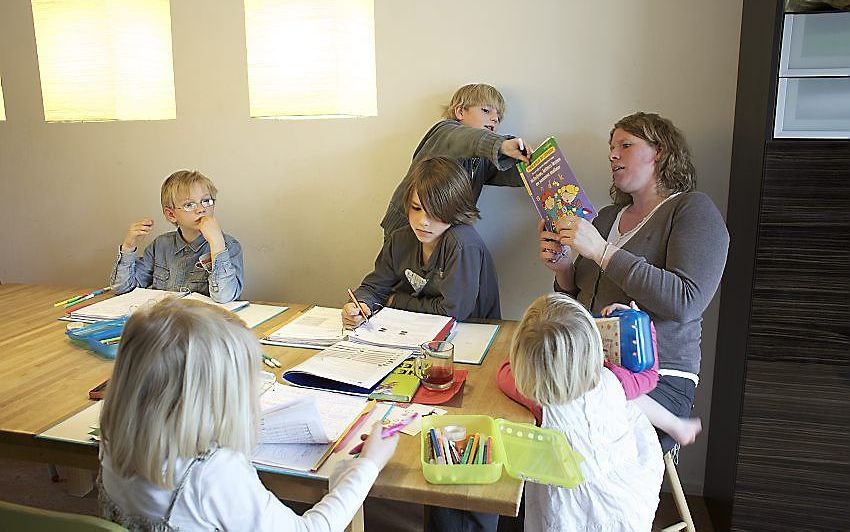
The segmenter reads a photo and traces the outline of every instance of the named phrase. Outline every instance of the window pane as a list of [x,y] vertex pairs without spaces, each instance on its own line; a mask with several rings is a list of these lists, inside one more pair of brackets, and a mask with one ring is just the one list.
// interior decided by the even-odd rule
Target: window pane
[[155,120],[176,118],[175,109],[169,0],[32,0],[33,15],[45,117],[47,121]]
[[251,117],[376,116],[377,112],[373,0],[244,0],[245,8],[247,57]]

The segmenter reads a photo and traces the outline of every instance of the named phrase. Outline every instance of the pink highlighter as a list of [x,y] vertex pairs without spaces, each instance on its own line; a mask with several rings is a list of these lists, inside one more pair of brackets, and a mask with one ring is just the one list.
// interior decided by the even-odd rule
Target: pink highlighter
[[[381,434],[381,438],[384,439],[391,437],[406,427],[416,419],[419,417],[419,413],[415,413],[395,424],[383,428]],[[349,452],[349,454],[354,455],[360,453],[365,443],[365,441],[352,448]]]

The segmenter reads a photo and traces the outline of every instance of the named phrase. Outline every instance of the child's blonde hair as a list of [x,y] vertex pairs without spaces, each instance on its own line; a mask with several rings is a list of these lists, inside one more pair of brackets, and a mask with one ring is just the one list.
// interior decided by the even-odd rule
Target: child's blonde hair
[[217,194],[217,189],[210,179],[200,172],[196,170],[180,170],[171,174],[163,183],[161,187],[161,204],[163,209],[168,208],[176,208],[179,200],[187,196],[192,186],[197,183],[208,189],[210,195],[215,198]]
[[603,355],[601,338],[593,318],[581,304],[564,294],[549,294],[537,298],[526,311],[513,336],[510,348],[510,361],[517,389],[524,396],[541,405],[562,404],[578,398],[597,385],[601,377]]
[[418,161],[410,171],[410,178],[404,196],[405,213],[410,211],[413,193],[416,192],[421,206],[429,216],[451,225],[464,224],[471,224],[481,216],[473,200],[471,183],[467,173],[456,161],[442,156],[431,156]]
[[462,109],[466,109],[472,106],[488,106],[495,109],[501,121],[504,117],[506,110],[504,99],[498,90],[494,87],[490,85],[481,83],[475,84],[468,84],[461,87],[454,93],[450,102],[445,108],[443,114],[443,118],[457,120],[456,111]]
[[169,298],[150,307],[137,310],[125,325],[112,376],[108,385],[100,420],[102,444],[118,474],[126,478],[137,475],[156,486],[174,488],[175,460],[195,457],[215,447],[227,448],[250,456],[254,447],[259,421],[258,411],[260,347],[256,338],[235,314],[205,303]]

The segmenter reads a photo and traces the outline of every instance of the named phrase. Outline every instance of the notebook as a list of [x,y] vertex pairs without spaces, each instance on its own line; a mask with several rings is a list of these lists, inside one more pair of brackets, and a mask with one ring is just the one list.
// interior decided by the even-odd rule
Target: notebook
[[182,297],[203,302],[221,307],[234,312],[248,305],[248,301],[236,301],[222,304],[214,302],[210,297],[197,293],[177,292],[140,288],[136,288],[127,293],[108,298],[93,304],[70,310],[64,318],[74,321],[90,322],[115,319],[130,315],[134,310],[142,306],[151,305],[168,297]]
[[454,346],[454,361],[457,363],[473,364],[480,365],[483,361],[499,329],[499,324],[458,323],[454,335],[450,339]]
[[324,349],[345,338],[345,332],[342,325],[341,309],[317,306],[313,306],[291,321],[282,326],[261,340],[265,344],[316,349]]

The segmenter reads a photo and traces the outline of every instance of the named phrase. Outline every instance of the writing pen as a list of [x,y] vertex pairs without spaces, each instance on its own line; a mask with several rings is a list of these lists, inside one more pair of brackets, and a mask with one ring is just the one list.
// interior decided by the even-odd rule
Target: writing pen
[[[383,428],[381,434],[381,438],[384,439],[388,438],[396,434],[418,418],[419,414],[415,413],[410,416],[395,424]],[[348,453],[352,455],[360,453],[365,443],[365,441],[352,448]]]
[[349,289],[347,289],[348,294],[352,302],[354,303],[362,317],[363,317],[366,323],[369,319],[365,312],[356,298],[353,292]]

